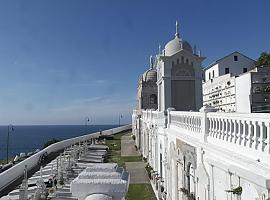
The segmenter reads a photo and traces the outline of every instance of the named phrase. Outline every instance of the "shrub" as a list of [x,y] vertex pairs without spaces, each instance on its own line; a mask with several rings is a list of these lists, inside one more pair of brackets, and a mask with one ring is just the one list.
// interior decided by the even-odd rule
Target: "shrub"
[[43,148],[45,148],[51,145],[52,144],[62,141],[55,138],[53,138],[49,140],[43,145]]
[[153,169],[149,164],[148,162],[146,166],[147,167],[145,167],[149,177],[151,180],[151,173],[153,170]]

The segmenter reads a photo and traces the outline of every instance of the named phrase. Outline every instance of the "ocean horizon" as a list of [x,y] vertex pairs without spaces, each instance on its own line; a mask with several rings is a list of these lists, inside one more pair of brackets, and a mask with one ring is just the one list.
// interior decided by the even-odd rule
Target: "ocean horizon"
[[[54,138],[60,140],[71,138],[83,135],[97,132],[101,130],[105,130],[113,128],[118,127],[118,125],[87,125],[87,131],[85,131],[85,125],[18,125],[14,125],[14,131],[11,131],[9,135],[9,157],[13,157],[21,153],[21,152],[26,153],[35,151],[37,149],[42,149],[44,144],[49,140]],[[6,159],[7,139],[7,132],[8,126],[0,126],[0,160]]]

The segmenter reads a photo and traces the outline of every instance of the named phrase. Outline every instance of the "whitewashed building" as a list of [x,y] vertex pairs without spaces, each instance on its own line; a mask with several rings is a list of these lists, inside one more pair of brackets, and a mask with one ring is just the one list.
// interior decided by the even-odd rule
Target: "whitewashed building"
[[175,37],[165,45],[165,47],[156,57],[157,80],[158,92],[158,110],[160,111],[165,110],[170,107],[173,107],[177,110],[198,110],[202,105],[202,62],[205,58],[198,54],[194,51],[189,43],[181,38],[178,29],[178,23],[176,23],[176,30]]
[[209,105],[215,107],[218,111],[225,112],[235,112],[237,107],[236,102],[236,85],[235,83],[236,77],[243,73],[245,73],[252,69],[254,66],[255,61],[242,54],[238,52],[234,52],[218,60],[212,64],[204,68],[204,76],[205,80],[203,84],[203,105]]
[[260,66],[262,67],[257,67],[247,73],[243,74],[236,78],[236,110],[237,112],[248,113],[252,112],[261,113],[269,113],[270,111],[270,67],[268,66]]
[[[139,112],[135,109],[132,116],[132,130],[136,138],[136,145],[149,164],[151,171],[151,182],[157,193],[159,199],[180,200],[269,200],[270,196],[270,114],[264,113],[225,113],[217,112],[213,106],[204,106],[198,110],[199,104],[193,103],[202,98],[198,90],[190,92],[191,85],[196,85],[196,80],[200,80],[196,73],[197,67],[203,58],[192,53],[191,49],[187,46],[182,50],[178,52],[184,44],[176,35],[176,39],[171,41],[174,45],[166,45],[165,50],[159,53],[157,65],[158,103],[158,110],[143,110]],[[180,76],[179,80],[184,80],[183,85],[179,82],[178,90],[173,90],[171,71],[175,63],[180,63],[182,53],[193,62],[195,76],[191,76],[192,64],[181,66],[186,70],[178,70],[187,76]],[[193,83],[187,86],[185,81],[193,81]],[[176,108],[182,111],[175,111],[175,105],[180,107]],[[191,104],[186,103],[187,98]],[[178,98],[178,93],[183,96]],[[180,57],[176,56],[181,52]],[[176,46],[178,40],[179,46]]]
[[150,58],[150,68],[146,71],[143,74],[140,78],[139,81],[137,89],[137,110],[146,109],[155,109],[155,111],[158,107],[157,98],[157,83],[156,85],[157,78],[157,74],[156,69],[154,65],[152,55]]
[[206,82],[217,77],[221,76],[225,74],[230,74],[233,76],[237,76],[250,70],[254,65],[254,60],[236,51],[218,60],[204,68],[205,78],[205,82]]

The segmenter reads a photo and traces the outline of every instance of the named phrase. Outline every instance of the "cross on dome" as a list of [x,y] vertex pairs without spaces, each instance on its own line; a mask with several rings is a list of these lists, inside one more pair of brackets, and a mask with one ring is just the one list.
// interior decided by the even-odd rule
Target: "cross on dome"
[[175,37],[179,38],[179,25],[177,19],[176,21],[176,30]]

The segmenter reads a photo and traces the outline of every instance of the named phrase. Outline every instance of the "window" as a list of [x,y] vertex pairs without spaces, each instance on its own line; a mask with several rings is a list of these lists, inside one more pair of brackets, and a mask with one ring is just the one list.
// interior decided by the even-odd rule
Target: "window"
[[212,77],[214,78],[215,77],[215,73],[214,72],[216,71],[212,71]]
[[234,61],[238,61],[238,56],[234,56]]
[[243,68],[243,73],[247,72],[247,68]]
[[177,59],[177,64],[179,64],[179,59]]
[[150,97],[150,104],[157,104],[157,96],[155,94],[151,94]]
[[209,81],[211,78],[211,73],[209,71]]
[[187,59],[186,58],[186,63],[189,64],[189,60]]
[[174,61],[172,61],[172,65],[174,65]]
[[225,68],[225,74],[231,73],[229,71],[229,68]]
[[184,63],[184,58],[185,57],[181,56],[181,63]]

